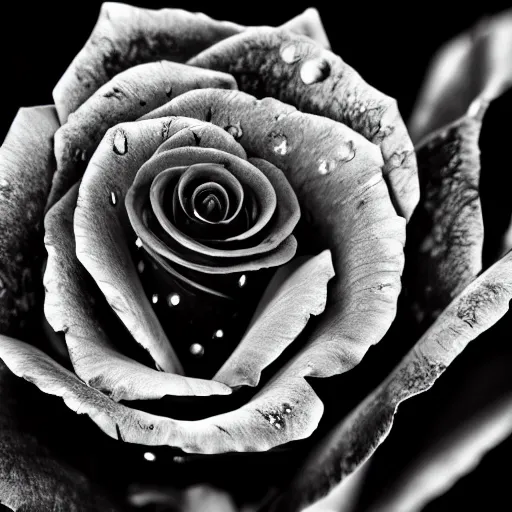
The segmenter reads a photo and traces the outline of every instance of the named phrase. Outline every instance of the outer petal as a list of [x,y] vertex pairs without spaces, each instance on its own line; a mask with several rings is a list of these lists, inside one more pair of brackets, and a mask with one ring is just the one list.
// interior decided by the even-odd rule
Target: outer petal
[[[46,290],[45,305],[45,315],[55,331],[64,331],[71,361],[78,376],[87,383],[111,396],[113,400],[127,400],[158,399],[166,395],[199,396],[214,394],[230,394],[230,389],[217,382],[195,379],[157,371],[147,367],[119,352],[123,331],[110,333],[117,338],[118,347],[113,346],[100,320],[108,317],[109,307],[89,276],[76,257],[73,229],[73,213],[78,193],[78,186],[71,190],[50,210],[45,219],[46,232],[45,241],[48,253],[48,259],[44,280]],[[123,341],[129,344],[133,342],[126,334]]]
[[44,435],[39,436],[40,418],[32,418],[28,421],[26,416],[27,404],[34,399],[34,395],[27,392],[26,387],[5,368],[4,364],[0,362],[0,453],[0,506],[1,510],[34,511],[64,510],[71,512],[114,512],[120,509],[115,506],[83,474],[66,464],[44,444]]
[[472,281],[482,268],[482,253],[484,233],[481,207],[478,189],[480,174],[480,167],[478,142],[481,126],[481,119],[465,116],[423,140],[417,150],[423,200],[417,209],[409,226],[407,253],[406,279],[409,297],[418,321],[428,325],[460,291]]
[[27,313],[34,303],[35,293],[40,291],[38,286],[39,272],[44,254],[42,239],[42,222],[44,207],[54,170],[53,153],[53,136],[59,125],[54,106],[20,109],[0,150],[0,332],[16,332],[27,319]]
[[75,111],[69,117],[67,121],[55,134],[55,148],[57,167],[48,206],[53,205],[85,171],[86,164],[108,129],[121,122],[132,121],[186,91],[204,87],[237,88],[233,78],[227,74],[208,70],[202,70],[176,63],[163,61],[136,66],[119,74],[100,88]]
[[90,37],[83,48],[75,58],[55,88],[53,94],[59,118],[63,124],[71,114],[101,86],[117,74],[138,64],[164,59],[179,62],[183,62],[212,44],[241,31],[243,27],[232,23],[216,21],[203,14],[191,13],[178,9],[149,10],[118,3],[104,3],[101,8],[99,19]]
[[189,92],[153,112],[149,116],[182,115],[204,119],[223,127],[239,122],[242,134],[239,142],[247,152],[260,156],[282,169],[297,194],[303,217],[308,220],[318,237],[315,241],[331,249],[336,277],[332,282],[326,310],[315,326],[308,344],[287,370],[289,375],[324,377],[347,371],[358,363],[371,345],[378,342],[387,330],[395,315],[397,297],[400,290],[400,274],[402,270],[405,221],[396,214],[380,169],[382,162],[377,148],[345,126],[328,119],[298,112],[291,107],[269,98],[259,101],[239,91],[205,90]]
[[302,111],[325,116],[344,123],[381,148],[385,164],[383,171],[388,180],[399,212],[408,220],[419,199],[417,169],[413,147],[395,101],[369,86],[358,74],[338,57],[311,40],[281,29],[260,28],[256,30],[250,30],[222,41],[190,60],[189,64],[228,72],[234,76],[241,90],[260,97],[271,96],[293,105]]
[[[202,13],[192,13],[177,9],[149,10],[119,3],[103,3],[98,21],[88,41],[73,61],[55,88],[53,94],[60,121],[64,123],[70,113],[74,111],[101,86],[117,74],[138,64],[164,59],[179,62],[183,62],[209,46],[225,38],[243,31],[245,27],[233,23],[214,20]],[[313,9],[308,9],[282,26],[288,30],[311,37],[325,47],[329,46],[326,34],[317,11]]]
[[512,251],[471,283],[446,309],[382,384],[348,415],[322,443],[301,469],[287,493],[279,501],[280,511],[299,510],[306,504],[325,495],[342,479],[352,472],[371,455],[388,434],[398,405],[405,400],[430,388],[438,377],[466,346],[473,339],[496,323],[507,312],[512,295]]
[[485,19],[470,30],[445,45],[435,56],[422,92],[419,97],[409,124],[413,140],[417,141],[432,131],[438,129],[464,115],[467,110],[478,111],[481,104],[485,105],[502,94],[512,83],[512,9]]
[[221,453],[235,451],[264,451],[287,442],[308,437],[317,425],[323,411],[323,406],[309,385],[303,379],[274,381],[248,403],[235,411],[197,421],[178,421],[146,413],[120,405],[99,392],[87,386],[74,375],[38,349],[21,341],[0,335],[0,357],[13,373],[35,384],[46,393],[62,397],[68,407],[78,413],[86,414],[110,436],[126,442],[151,445],[167,445],[180,448],[191,453]]

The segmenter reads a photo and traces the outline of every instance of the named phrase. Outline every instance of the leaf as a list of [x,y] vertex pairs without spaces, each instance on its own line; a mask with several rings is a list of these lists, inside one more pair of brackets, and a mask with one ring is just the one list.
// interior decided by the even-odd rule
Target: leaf
[[435,55],[413,112],[409,125],[409,129],[413,140],[417,141],[431,132],[444,126],[463,116],[468,112],[472,114],[487,106],[489,102],[501,95],[512,83],[512,9],[484,19],[465,33],[450,41]]
[[301,510],[304,506],[327,495],[337,484],[369,458],[387,436],[391,428],[398,405],[405,400],[429,389],[443,372],[463,350],[467,344],[500,320],[507,311],[512,297],[512,251],[493,265],[462,291],[437,319],[388,377],[319,444],[300,470],[291,485],[274,506],[283,511]]
[[43,441],[44,437],[40,435],[41,419],[34,415],[27,420],[27,403],[31,403],[35,397],[0,363],[0,440],[0,508],[7,510],[31,511],[40,510],[65,510],[71,512],[99,512],[120,510],[83,474],[62,461]]
[[217,373],[213,379],[233,387],[242,385],[257,386],[263,369],[273,362],[300,333],[312,315],[318,315],[323,312],[327,299],[327,283],[334,275],[330,253],[325,251],[314,257],[299,257],[277,270],[260,301],[246,333],[233,353]]
[[160,61],[155,63],[141,64],[118,74],[94,93],[70,115],[67,121],[55,134],[55,150],[57,167],[49,200],[48,207],[52,206],[82,175],[85,170],[86,164],[108,129],[121,122],[132,121],[186,91],[204,87],[237,88],[233,78],[226,74],[208,70],[201,70],[173,62]]
[[283,171],[298,197],[302,216],[308,224],[308,232],[315,235],[315,242],[331,250],[336,276],[331,284],[326,309],[315,325],[305,347],[286,369],[288,377],[304,376],[325,377],[345,372],[357,365],[370,346],[382,338],[394,318],[402,268],[405,220],[397,215],[391,201],[381,170],[382,162],[379,149],[346,126],[329,119],[302,113],[274,99],[257,100],[241,91],[204,90],[186,93],[146,116],[156,118],[167,115],[183,115],[200,119],[208,119],[221,128],[239,122],[243,133],[239,141],[246,151],[272,163]]
[[484,233],[482,214],[478,189],[480,176],[480,167],[478,142],[482,120],[467,115],[431,135],[419,144],[417,151],[422,199],[409,226],[406,274],[408,296],[417,319],[426,326],[449,304],[454,297],[472,281],[482,268],[482,253]]
[[53,151],[53,136],[59,125],[53,105],[20,109],[12,125],[0,150],[0,332],[17,332],[27,326],[28,316],[36,301],[36,295],[41,293],[38,282],[40,269],[44,255],[42,224],[44,207],[54,170]]
[[[46,291],[45,302],[45,315],[54,330],[64,332],[70,358],[76,373],[87,384],[107,394],[114,400],[145,400],[158,399],[167,395],[190,396],[206,396],[214,394],[230,394],[230,389],[217,382],[201,380],[157,371],[146,366],[123,354],[112,344],[105,327],[110,309],[91,277],[76,258],[73,228],[73,214],[79,189],[76,185],[50,210],[45,219],[45,242],[48,253],[48,260],[44,277]],[[128,336],[111,330],[110,334],[116,338],[119,345],[134,343]]]
[[187,62],[191,65],[227,72],[235,77],[240,90],[261,97],[270,96],[292,105],[302,111],[327,117],[345,124],[381,148],[384,159],[383,173],[389,182],[394,199],[400,214],[409,219],[419,199],[417,169],[413,147],[395,101],[368,85],[359,74],[337,56],[314,41],[283,29],[273,29],[267,27],[245,31],[219,42]]

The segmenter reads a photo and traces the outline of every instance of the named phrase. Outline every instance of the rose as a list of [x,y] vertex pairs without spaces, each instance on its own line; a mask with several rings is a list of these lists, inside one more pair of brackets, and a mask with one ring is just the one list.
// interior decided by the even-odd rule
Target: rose
[[[395,103],[368,86],[347,65],[315,41],[283,29],[245,29],[176,11],[150,12],[107,4],[95,32],[55,89],[56,107],[62,125],[54,134],[57,165],[45,220],[45,241],[48,257],[45,273],[45,315],[54,330],[64,332],[69,357],[79,379],[101,392],[78,399],[81,410],[93,418],[109,435],[126,441],[152,445],[167,444],[193,454],[266,449],[310,436],[322,415],[322,405],[304,376],[325,377],[351,369],[386,330],[393,317],[403,262],[404,219],[396,215],[382,172],[389,178],[397,205],[409,216],[416,196],[414,154]],[[333,276],[328,252],[307,260],[296,260],[279,271],[272,280],[242,341],[210,381],[189,378],[198,362],[188,364],[187,376],[179,376],[187,348],[196,355],[204,350],[205,330],[191,327],[188,322],[205,324],[212,336],[222,338],[233,308],[217,303],[236,292],[237,284],[263,279],[253,272],[288,262],[296,252],[292,233],[299,215],[294,190],[307,220],[317,229],[316,244],[333,251],[338,278],[333,284],[329,307],[309,336],[309,342],[246,404],[229,413],[215,415],[190,423],[147,414],[115,402],[159,399],[165,395],[183,396],[229,394],[229,387],[258,386],[261,374],[301,332],[309,316],[324,310],[326,282]],[[35,372],[32,378],[45,390],[60,396],[71,382],[58,366],[43,371],[40,353],[34,366],[25,364],[34,349],[21,343],[4,340],[5,361],[15,373]],[[233,75],[244,90],[276,95],[307,110],[349,122],[382,146],[384,162],[377,146],[335,120],[302,113],[274,99],[258,100],[242,92],[221,90],[237,88]],[[153,358],[145,366],[123,348],[133,341],[117,340],[120,331],[99,291],[133,337]],[[188,61],[188,66],[164,62],[131,65],[156,56],[183,46],[186,56],[234,33]],[[146,282],[147,299],[138,275],[128,247],[135,247],[136,237],[145,255],[144,267],[157,266],[155,275]],[[175,45],[160,41],[171,19],[183,32]],[[336,105],[321,105],[325,88],[347,90]],[[194,50],[186,41],[196,41],[199,32],[209,39]],[[217,217],[209,218],[204,199],[213,201]],[[142,31],[147,41],[127,52]],[[159,312],[156,308],[160,296],[172,302]],[[179,355],[179,341],[191,337]],[[130,29],[111,31],[123,21]],[[203,317],[211,308],[214,324]],[[301,24],[294,20],[287,25],[293,30]],[[225,218],[231,220],[223,225],[211,224]],[[149,370],[150,363],[166,373]],[[245,162],[246,152],[257,157]],[[58,387],[47,387],[49,377]],[[273,66],[268,72],[261,59]],[[364,266],[358,260],[365,251]],[[362,117],[367,107],[372,113]]]
[[[382,230],[383,222],[380,224],[376,221],[376,215],[371,216],[373,207],[379,209],[378,214],[386,213],[390,219],[395,219],[393,222],[397,222],[396,231],[391,231],[391,239],[395,239],[395,242],[400,242],[399,229],[404,224],[398,222],[399,218],[386,205],[390,205],[387,192],[380,196],[376,193],[371,197],[364,197],[358,200],[359,209],[362,211],[361,220],[357,219],[349,223],[345,220],[345,227],[335,223],[339,219],[339,211],[335,216],[329,210],[323,210],[320,204],[316,204],[315,184],[309,184],[309,190],[303,195],[300,190],[304,188],[303,183],[300,182],[300,175],[298,177],[290,170],[291,164],[286,162],[287,158],[300,170],[301,159],[297,158],[297,153],[294,153],[296,141],[291,135],[285,136],[275,129],[266,134],[272,143],[270,148],[260,147],[261,141],[265,139],[265,136],[259,137],[258,125],[266,127],[270,122],[265,123],[265,112],[260,112],[252,103],[253,100],[247,99],[245,96],[240,96],[232,93],[210,92],[208,94],[190,93],[151,115],[158,119],[158,117],[167,114],[193,114],[200,117],[202,115],[201,108],[201,100],[204,99],[207,101],[213,99],[214,106],[223,106],[222,114],[226,116],[226,118],[215,119],[212,113],[215,109],[205,111],[204,116],[207,117],[209,112],[214,125],[216,122],[228,128],[236,136],[239,131],[246,132],[245,126],[249,126],[247,143],[251,152],[256,152],[253,148],[259,149],[270,160],[273,158],[283,163],[284,169],[293,185],[294,185],[302,204],[306,206],[306,213],[309,213],[314,218],[310,220],[314,222],[315,218],[332,225],[322,226],[321,234],[329,246],[333,247],[335,256],[335,265],[340,276],[350,276],[350,278],[354,278],[351,271],[357,267],[356,263],[361,263],[357,260],[357,250],[341,246],[342,244],[351,245],[354,235],[360,227],[366,224],[370,226],[369,232],[375,235],[377,228]],[[340,283],[347,284],[338,276],[331,298],[334,298],[326,313],[321,319],[311,338],[314,341],[313,349],[310,347],[297,358],[288,367],[288,373],[281,373],[281,381],[278,378],[278,384],[286,383],[287,386],[293,382],[296,386],[293,390],[301,400],[304,400],[304,396],[311,398],[311,392],[309,387],[304,387],[305,382],[301,378],[298,384],[291,377],[289,368],[300,367],[301,358],[305,361],[307,356],[308,363],[313,363],[310,375],[322,376],[344,371],[359,360],[368,344],[373,340],[377,341],[387,329],[386,321],[390,321],[390,307],[393,310],[397,290],[393,283],[378,281],[387,270],[383,271],[378,262],[372,262],[370,257],[364,262],[374,271],[377,269],[372,286],[360,275],[357,275],[356,283],[367,286],[347,291],[343,296],[340,292]],[[396,115],[396,111],[393,112],[393,103],[386,110],[378,106],[378,95],[358,80],[358,76],[351,75],[350,69],[347,74],[349,87],[345,99],[339,103],[342,114],[345,108],[347,111],[345,120],[353,125],[355,128],[372,137],[372,140],[381,144],[384,157],[384,171],[389,178],[392,188],[395,191],[395,203],[408,215],[415,201],[415,194],[401,188],[398,184],[400,182],[399,177],[407,166],[396,166],[396,164],[404,164],[403,158],[395,156],[397,147],[407,149],[408,139],[400,124],[394,124],[390,120],[391,115]],[[119,424],[111,424],[112,418],[122,418],[125,411],[114,406],[116,405],[96,394],[87,395],[89,392],[84,386],[80,387],[79,380],[73,380],[53,363],[29,347],[5,338],[3,346],[3,357],[15,372],[33,380],[45,390],[56,394],[65,394],[66,401],[73,407],[77,399],[84,400],[85,397],[85,408],[112,436],[124,437]],[[332,76],[324,76],[326,74],[326,69],[336,77],[337,68],[334,66],[339,65],[339,61],[329,60],[333,58],[326,52],[317,59],[305,60],[303,64],[301,50],[313,43],[302,41],[296,45],[288,41],[277,49],[280,50],[280,57],[285,64],[300,64],[298,75],[304,84],[297,80],[296,83],[291,82],[297,88],[290,93],[288,90],[280,91],[277,86],[277,94],[293,103],[293,94],[302,94],[305,85],[313,85],[309,83],[312,80],[319,80],[319,87],[328,84]],[[111,156],[111,150],[119,157],[126,156],[128,146],[130,148],[132,138],[128,136],[142,132],[141,139],[134,137],[139,146],[135,148],[150,153],[154,150],[149,139],[152,130],[156,130],[159,133],[163,130],[168,130],[169,120],[134,123],[133,128],[128,125],[123,125],[111,131],[103,141],[88,167],[93,168],[96,162],[101,162],[100,157],[106,156],[108,162],[113,164],[104,167],[111,173],[116,170],[115,157]],[[279,41],[278,33],[259,29],[257,32],[245,34],[232,40],[234,43],[227,41],[225,45],[220,44],[213,47],[210,53],[208,52],[191,62],[207,66],[210,61],[215,62],[216,67],[222,67],[223,57],[230,67],[229,71],[233,72],[238,78],[239,83],[246,87],[262,86],[258,83],[255,84],[248,81],[247,76],[237,67],[240,59],[233,58],[240,52],[240,47],[244,49],[246,44],[249,43],[256,48],[254,53],[248,52],[250,62],[259,63],[258,45],[270,44],[272,49],[273,38]],[[80,220],[83,219],[84,225],[88,222],[90,227],[95,218],[102,220],[109,217],[106,214],[104,217],[98,216],[101,211],[91,208],[90,202],[100,198],[103,191],[107,196],[110,196],[113,204],[110,206],[115,208],[118,205],[119,196],[125,194],[112,188],[103,186],[106,183],[101,181],[102,176],[98,172],[86,174],[80,190],[87,191],[87,188],[96,185],[96,192],[91,192],[89,204],[87,204],[87,192],[84,192],[84,203],[89,209],[86,208],[86,214],[77,220],[77,214],[75,213],[75,226],[83,231],[75,232],[77,243],[84,230]],[[144,398],[154,398],[157,386],[155,384],[152,388],[146,383],[145,387],[140,385],[140,377],[136,386],[128,371],[119,372],[119,366],[116,369],[117,373],[112,376],[112,371],[110,373],[109,380],[104,373],[98,380],[91,382],[93,379],[88,379],[91,385],[94,383],[104,388],[104,390],[115,394],[114,398],[139,397],[142,393],[147,393],[149,388],[153,394]],[[283,106],[267,101],[265,107],[271,109],[273,107],[277,112],[271,112],[275,116],[276,120],[294,116],[295,126],[301,126],[307,135],[316,134],[315,127],[308,126],[308,120],[314,119],[314,123],[322,128],[327,125],[332,131],[329,133],[329,139],[337,142],[338,131],[340,137],[347,134],[339,126],[333,123],[325,123],[316,118],[302,117]],[[403,366],[407,370],[411,367],[415,369],[415,382],[419,382],[418,387],[429,385],[442,369],[442,365],[446,364],[446,360],[439,361],[440,357],[436,352],[428,353],[427,366],[413,356]],[[372,306],[389,301],[391,297],[391,305],[381,311],[373,312],[369,318],[369,324],[366,330],[358,333],[359,336],[353,339],[348,334],[354,335],[350,325],[347,327],[351,320],[354,323],[361,318],[360,312],[357,311],[360,308],[363,301],[357,299],[357,293],[367,293],[367,297],[382,292],[381,299],[369,302]],[[367,166],[372,158],[378,160],[370,146],[365,146],[355,135],[350,135],[349,143],[343,140],[338,149],[338,165],[340,160],[349,160],[343,167],[347,174],[350,174],[350,162],[359,158],[359,151],[364,154],[362,162]],[[372,177],[365,182],[363,180],[364,174],[359,176],[363,183],[353,180],[351,183],[347,183],[349,191],[354,195],[344,199],[338,198],[342,215],[351,209],[346,205],[357,196],[358,190],[365,189],[364,184],[369,189],[386,190],[380,185],[379,173],[370,174]],[[47,227],[57,222],[61,222],[56,231],[56,238],[65,233],[66,217],[64,214],[67,206],[69,217],[69,205],[73,206],[73,192],[76,196],[76,191],[71,191],[47,216]],[[76,152],[76,147],[73,147],[62,134],[66,133],[66,125],[60,130],[61,138],[55,137],[57,153],[65,161],[66,151],[70,155],[78,157],[79,160],[88,158],[87,152]],[[300,97],[301,109],[321,109],[328,116],[339,111],[334,110],[331,104],[327,103],[323,95],[323,90],[320,88],[319,97],[315,98],[308,103],[307,94]],[[282,426],[283,415],[288,414],[287,407],[283,411],[274,410],[263,415],[268,424],[275,425],[269,444],[283,442],[283,438],[274,433],[281,428],[277,428],[277,426]],[[328,179],[336,169],[332,159],[322,158],[316,162],[320,176],[327,177],[326,182],[334,188],[338,184],[336,180]],[[62,178],[68,177],[68,173],[61,171],[68,165],[72,172],[75,170],[78,172],[77,166],[68,161],[68,163],[61,162],[54,181],[55,184],[50,201],[58,196],[58,188],[62,183]],[[52,256],[50,253],[46,276],[56,274],[52,266],[59,258],[66,260],[72,256],[66,254],[66,249],[70,248],[70,245],[64,243],[59,246],[60,250]],[[128,413],[128,440],[136,439],[138,442],[146,442],[153,437],[154,440],[157,437],[149,431],[152,423],[148,424],[148,431],[143,433],[143,437],[130,438],[133,435],[133,429],[130,428],[129,422],[133,418],[147,418],[139,415],[134,411]],[[103,279],[108,274],[117,273],[113,271],[117,269],[115,260],[110,261],[110,265],[107,265],[107,272],[97,274],[99,284],[105,288],[102,290],[108,300],[108,280]],[[392,244],[383,244],[381,238],[380,245],[378,244],[367,246],[375,251],[376,256],[384,259],[392,255]],[[358,85],[354,90],[354,94],[360,94],[362,98],[367,94],[376,99],[369,100],[372,110],[371,115],[364,112],[367,107],[365,103],[360,104],[360,97],[352,95],[350,85],[352,80]],[[87,137],[92,135],[83,127],[77,129],[76,124],[74,127],[70,120],[68,126],[68,134],[76,130],[78,137],[87,142]],[[311,423],[306,428],[311,428],[311,424],[315,423],[315,407],[318,408],[318,402],[312,397],[311,408],[306,410],[306,418]],[[96,359],[91,357],[84,365],[84,371],[89,371],[96,364],[96,369],[103,364],[103,372],[106,365],[97,356]],[[416,391],[416,386],[412,390],[406,385],[413,380],[402,382],[398,395],[400,399],[404,398],[404,388],[405,394]],[[335,332],[346,344],[343,348],[341,353],[332,341],[332,333]],[[237,124],[226,124],[225,120],[229,120],[231,111],[241,120],[239,127]],[[448,289],[447,295],[453,294],[455,289],[452,282],[438,287],[435,291],[443,291],[443,286]],[[197,444],[197,440],[193,450],[211,451],[206,441]],[[236,440],[230,445],[228,442],[228,449],[231,449],[236,443],[244,443],[243,432],[234,436]],[[392,259],[392,272],[400,269],[400,257]],[[356,240],[352,243],[358,250],[365,249],[365,240]],[[263,329],[260,324],[260,336],[265,336],[265,321],[268,321],[269,315],[262,315]],[[82,309],[76,307],[76,302],[71,309],[72,311],[79,311],[83,317],[83,311],[87,311],[88,304],[81,304]],[[133,368],[133,362],[118,357],[117,364],[127,364],[126,368]],[[70,343],[69,338],[77,338],[76,323],[74,325],[75,331],[68,329],[68,343]],[[236,108],[241,104],[242,107],[252,107],[253,110],[247,118],[244,115],[244,108]],[[197,389],[202,389],[199,393],[203,393],[208,385],[205,382],[197,383]],[[318,364],[320,358],[330,354],[333,360],[328,360],[326,363]],[[465,275],[468,280],[474,276],[474,269],[471,268]],[[87,119],[87,114],[95,109],[85,109],[81,111],[83,118]],[[283,391],[278,386],[273,389],[271,385],[266,388],[270,389],[270,398],[275,390]],[[243,420],[243,408],[237,414],[230,417],[238,420],[241,415]],[[268,445],[260,444],[260,439],[256,440],[256,446],[260,449],[268,447]],[[365,171],[358,167],[360,160],[351,164],[357,171]],[[101,234],[101,224],[98,222],[93,227]],[[183,382],[182,380],[173,380],[173,392],[178,386],[177,382]],[[93,274],[103,270],[96,264],[96,268],[93,271],[89,270]],[[460,287],[465,278],[458,278],[456,286]],[[116,310],[119,313],[119,303],[114,300],[109,301],[115,304]],[[92,247],[104,250],[105,244],[95,245]],[[269,407],[268,394],[262,404]],[[424,374],[423,368],[432,368],[433,371]],[[244,428],[252,426],[249,422],[241,423]],[[335,300],[342,302],[340,309],[337,309]],[[442,268],[446,261],[441,259],[441,263],[436,268]],[[26,354],[28,357],[20,362],[20,355]],[[222,104],[221,101],[227,97],[229,99],[229,103]],[[426,338],[427,341],[422,340],[421,342],[428,347],[429,337]],[[285,75],[290,72],[286,66],[282,71]],[[96,201],[100,208],[107,202]],[[304,436],[304,431],[295,432],[295,435]],[[118,182],[112,182],[107,184],[119,187]],[[69,266],[73,272],[78,272],[77,267]],[[89,228],[89,241],[94,230]],[[382,236],[390,235],[385,231],[378,234]],[[82,258],[87,259],[86,251],[82,252]],[[143,154],[140,158],[145,161],[148,155]],[[219,447],[213,443],[213,450],[219,450]],[[60,289],[62,296],[66,296],[65,290]],[[158,383],[159,392],[162,392],[160,380]],[[364,432],[364,429],[355,429],[354,432]],[[16,237],[17,243],[24,239],[21,237]],[[279,66],[281,61],[277,61],[277,71],[280,71]],[[339,360],[341,355],[345,356],[347,360]],[[390,400],[390,407],[393,408],[396,405]],[[314,137],[305,138],[306,141],[316,139]],[[370,335],[369,341],[364,339],[365,335]],[[116,288],[112,286],[112,282],[110,282],[110,291]],[[226,445],[221,445],[221,451],[226,449]],[[356,465],[360,459],[351,460]],[[77,123],[80,122],[80,116],[76,115]],[[269,52],[269,57],[272,63],[272,52]],[[324,147],[319,143],[320,151],[324,150]],[[62,278],[63,271],[55,279]],[[68,302],[62,308],[67,311]],[[351,441],[350,435],[343,439]],[[355,347],[350,347],[350,342],[354,342]],[[386,392],[389,392],[389,387],[383,387]],[[208,395],[214,384],[210,384]],[[174,436],[172,440],[173,445],[177,438]],[[267,87],[275,87],[275,82]],[[122,241],[114,246],[122,246]],[[239,383],[236,381],[229,383],[235,385]],[[107,385],[111,385],[111,389],[105,389]],[[389,296],[385,293],[391,288]],[[374,276],[370,271],[367,276]],[[336,238],[345,236],[343,240]],[[259,427],[257,424],[255,431],[257,432]],[[363,458],[364,452],[358,456]],[[124,383],[120,386],[119,379]],[[36,363],[32,366],[26,363]],[[290,440],[289,437],[285,437],[284,440]],[[70,146],[74,151],[69,152]],[[61,269],[67,262],[62,263]],[[98,318],[93,314],[92,319]],[[298,421],[291,415],[292,420]],[[39,124],[38,127],[43,128],[43,125]],[[220,387],[217,386],[216,391],[219,391]],[[81,407],[84,407],[84,402],[82,401]],[[356,443],[360,438],[356,436]],[[373,110],[376,110],[376,119]],[[474,218],[471,217],[471,222],[474,222]],[[396,384],[392,377],[391,382]],[[446,302],[446,297],[441,297]],[[112,160],[108,160],[108,154]],[[450,262],[450,258],[448,256],[447,261]],[[460,300],[464,300],[464,294]],[[80,353],[80,359],[84,359]],[[53,365],[53,369],[47,365]],[[258,375],[252,378],[258,379]],[[292,407],[290,407],[290,413],[292,413]],[[62,300],[62,297],[59,296],[57,298]],[[65,281],[66,284],[69,284],[69,281]],[[122,161],[126,165],[126,160]],[[52,230],[47,228],[47,232]],[[318,268],[315,264],[313,268]],[[47,282],[52,282],[47,278]],[[294,302],[298,303],[294,297]],[[189,386],[192,381],[188,381]],[[452,254],[448,251],[451,258]],[[251,116],[253,120],[251,125]],[[158,154],[155,159],[158,160]],[[111,234],[116,231],[110,231]],[[497,267],[500,272],[500,266]],[[378,269],[381,268],[381,274]],[[74,346],[80,348],[80,345]],[[232,424],[228,425],[233,428]],[[264,128],[262,130],[264,136]],[[141,139],[145,142],[141,143]],[[464,254],[464,258],[468,257]],[[113,353],[111,357],[115,357]],[[56,380],[56,377],[61,376]],[[452,354],[448,358],[453,356]]]

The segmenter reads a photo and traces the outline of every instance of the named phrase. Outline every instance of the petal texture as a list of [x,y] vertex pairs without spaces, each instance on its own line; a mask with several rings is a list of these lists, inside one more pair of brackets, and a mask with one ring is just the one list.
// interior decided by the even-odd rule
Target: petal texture
[[42,224],[43,213],[54,169],[53,150],[53,136],[59,125],[53,105],[21,109],[15,119],[0,150],[0,332],[16,332],[26,324],[26,315],[35,303],[36,293],[40,293],[38,282],[40,268],[44,255]]

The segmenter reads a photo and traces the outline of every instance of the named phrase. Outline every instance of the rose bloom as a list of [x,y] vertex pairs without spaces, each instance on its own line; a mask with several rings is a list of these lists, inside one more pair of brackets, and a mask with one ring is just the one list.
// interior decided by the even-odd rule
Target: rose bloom
[[[152,10],[105,3],[91,36],[53,90],[54,105],[20,109],[0,151],[0,416],[0,504],[12,510],[417,511],[471,471],[485,453],[506,439],[512,429],[512,413],[508,365],[507,312],[512,293],[510,209],[496,179],[479,175],[507,162],[493,126],[497,114],[510,106],[507,90],[512,81],[512,13],[487,19],[443,47],[435,58],[407,128],[395,101],[375,89],[331,50],[317,11],[310,9],[279,27],[246,27],[175,9]],[[443,375],[434,389],[399,408],[401,420],[389,434],[399,404],[429,389]],[[457,358],[476,337],[482,339]]]

